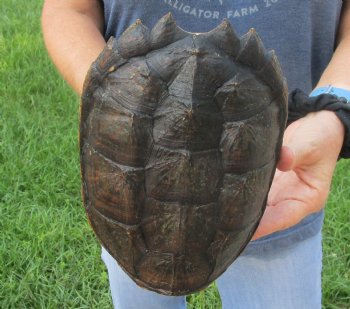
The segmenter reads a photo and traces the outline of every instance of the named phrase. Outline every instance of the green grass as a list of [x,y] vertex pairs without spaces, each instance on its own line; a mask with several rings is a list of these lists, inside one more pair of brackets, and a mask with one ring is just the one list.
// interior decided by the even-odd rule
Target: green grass
[[[41,1],[2,0],[0,4],[0,193],[0,308],[111,308],[107,274],[100,258],[100,248],[88,224],[81,204],[78,149],[78,99],[57,74],[47,56],[42,42],[39,23]],[[339,162],[328,207],[324,235],[323,303],[325,308],[350,308],[350,179],[349,172],[350,162]],[[197,309],[212,308],[221,308],[217,290],[213,286],[207,290],[189,297],[189,308]]]
[[349,174],[350,162],[348,161],[338,163],[336,174],[333,180],[332,191],[327,204],[326,211],[325,227],[323,235],[324,239],[323,245],[324,249],[323,287],[323,294],[324,304],[326,308],[350,308],[350,172]]

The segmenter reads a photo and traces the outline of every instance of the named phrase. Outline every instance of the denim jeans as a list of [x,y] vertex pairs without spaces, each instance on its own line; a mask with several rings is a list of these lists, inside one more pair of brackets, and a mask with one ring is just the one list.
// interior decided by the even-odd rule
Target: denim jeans
[[[321,309],[321,276],[322,260],[321,229],[323,221],[323,211],[310,216],[294,227],[251,242],[236,260],[216,282],[220,295],[223,309],[253,309],[257,308],[270,309]],[[111,291],[114,307],[119,309],[186,309],[186,297],[175,297],[162,295],[140,288],[128,277],[104,248],[102,248],[102,258],[108,270]]]

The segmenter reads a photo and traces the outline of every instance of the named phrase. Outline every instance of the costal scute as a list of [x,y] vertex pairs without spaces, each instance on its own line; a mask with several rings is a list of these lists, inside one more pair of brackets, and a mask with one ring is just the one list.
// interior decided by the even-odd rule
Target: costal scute
[[239,39],[228,21],[224,21],[215,29],[207,33],[188,33],[178,27],[170,14],[161,19],[151,31],[138,21],[127,29],[118,40],[111,38],[102,53],[92,65],[85,81],[81,107],[80,134],[81,164],[84,205],[91,225],[102,244],[131,278],[142,287],[167,295],[185,295],[206,287],[228,268],[249,242],[262,216],[279,155],[286,118],[287,88],[274,52],[267,52],[254,29]]

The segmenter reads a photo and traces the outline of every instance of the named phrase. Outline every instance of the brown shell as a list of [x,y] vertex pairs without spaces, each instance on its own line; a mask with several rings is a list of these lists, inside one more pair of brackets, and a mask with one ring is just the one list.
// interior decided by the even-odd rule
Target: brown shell
[[209,33],[188,33],[177,27],[170,13],[160,20],[151,31],[139,21],[126,30],[118,40],[112,38],[91,68],[85,82],[81,108],[80,142],[84,205],[92,226],[103,245],[136,283],[151,290],[168,295],[185,295],[206,287],[227,269],[249,242],[263,213],[279,153],[286,119],[286,86],[274,52],[267,52],[254,29],[241,38],[237,37],[229,22],[225,21]]

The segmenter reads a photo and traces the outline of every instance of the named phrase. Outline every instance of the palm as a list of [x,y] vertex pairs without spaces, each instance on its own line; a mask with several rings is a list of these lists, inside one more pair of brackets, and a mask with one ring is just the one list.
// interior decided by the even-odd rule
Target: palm
[[326,197],[328,192],[327,188],[322,189],[313,187],[307,183],[294,171],[284,172],[277,171],[270,192],[266,210],[259,229],[259,234],[269,234],[270,229],[282,230],[297,223],[308,214],[320,210],[323,206],[323,201]]
[[323,112],[316,116],[312,115],[300,120],[288,127],[285,133],[284,141],[287,146],[282,149],[281,159],[278,166],[280,170],[277,169],[269,194],[266,210],[255,234],[254,239],[295,225],[308,215],[321,210],[324,206],[328,195],[333,173],[342,142],[341,136],[335,143],[334,134],[329,126],[329,133],[326,133],[317,126],[325,126],[324,121],[329,121],[328,114]]

